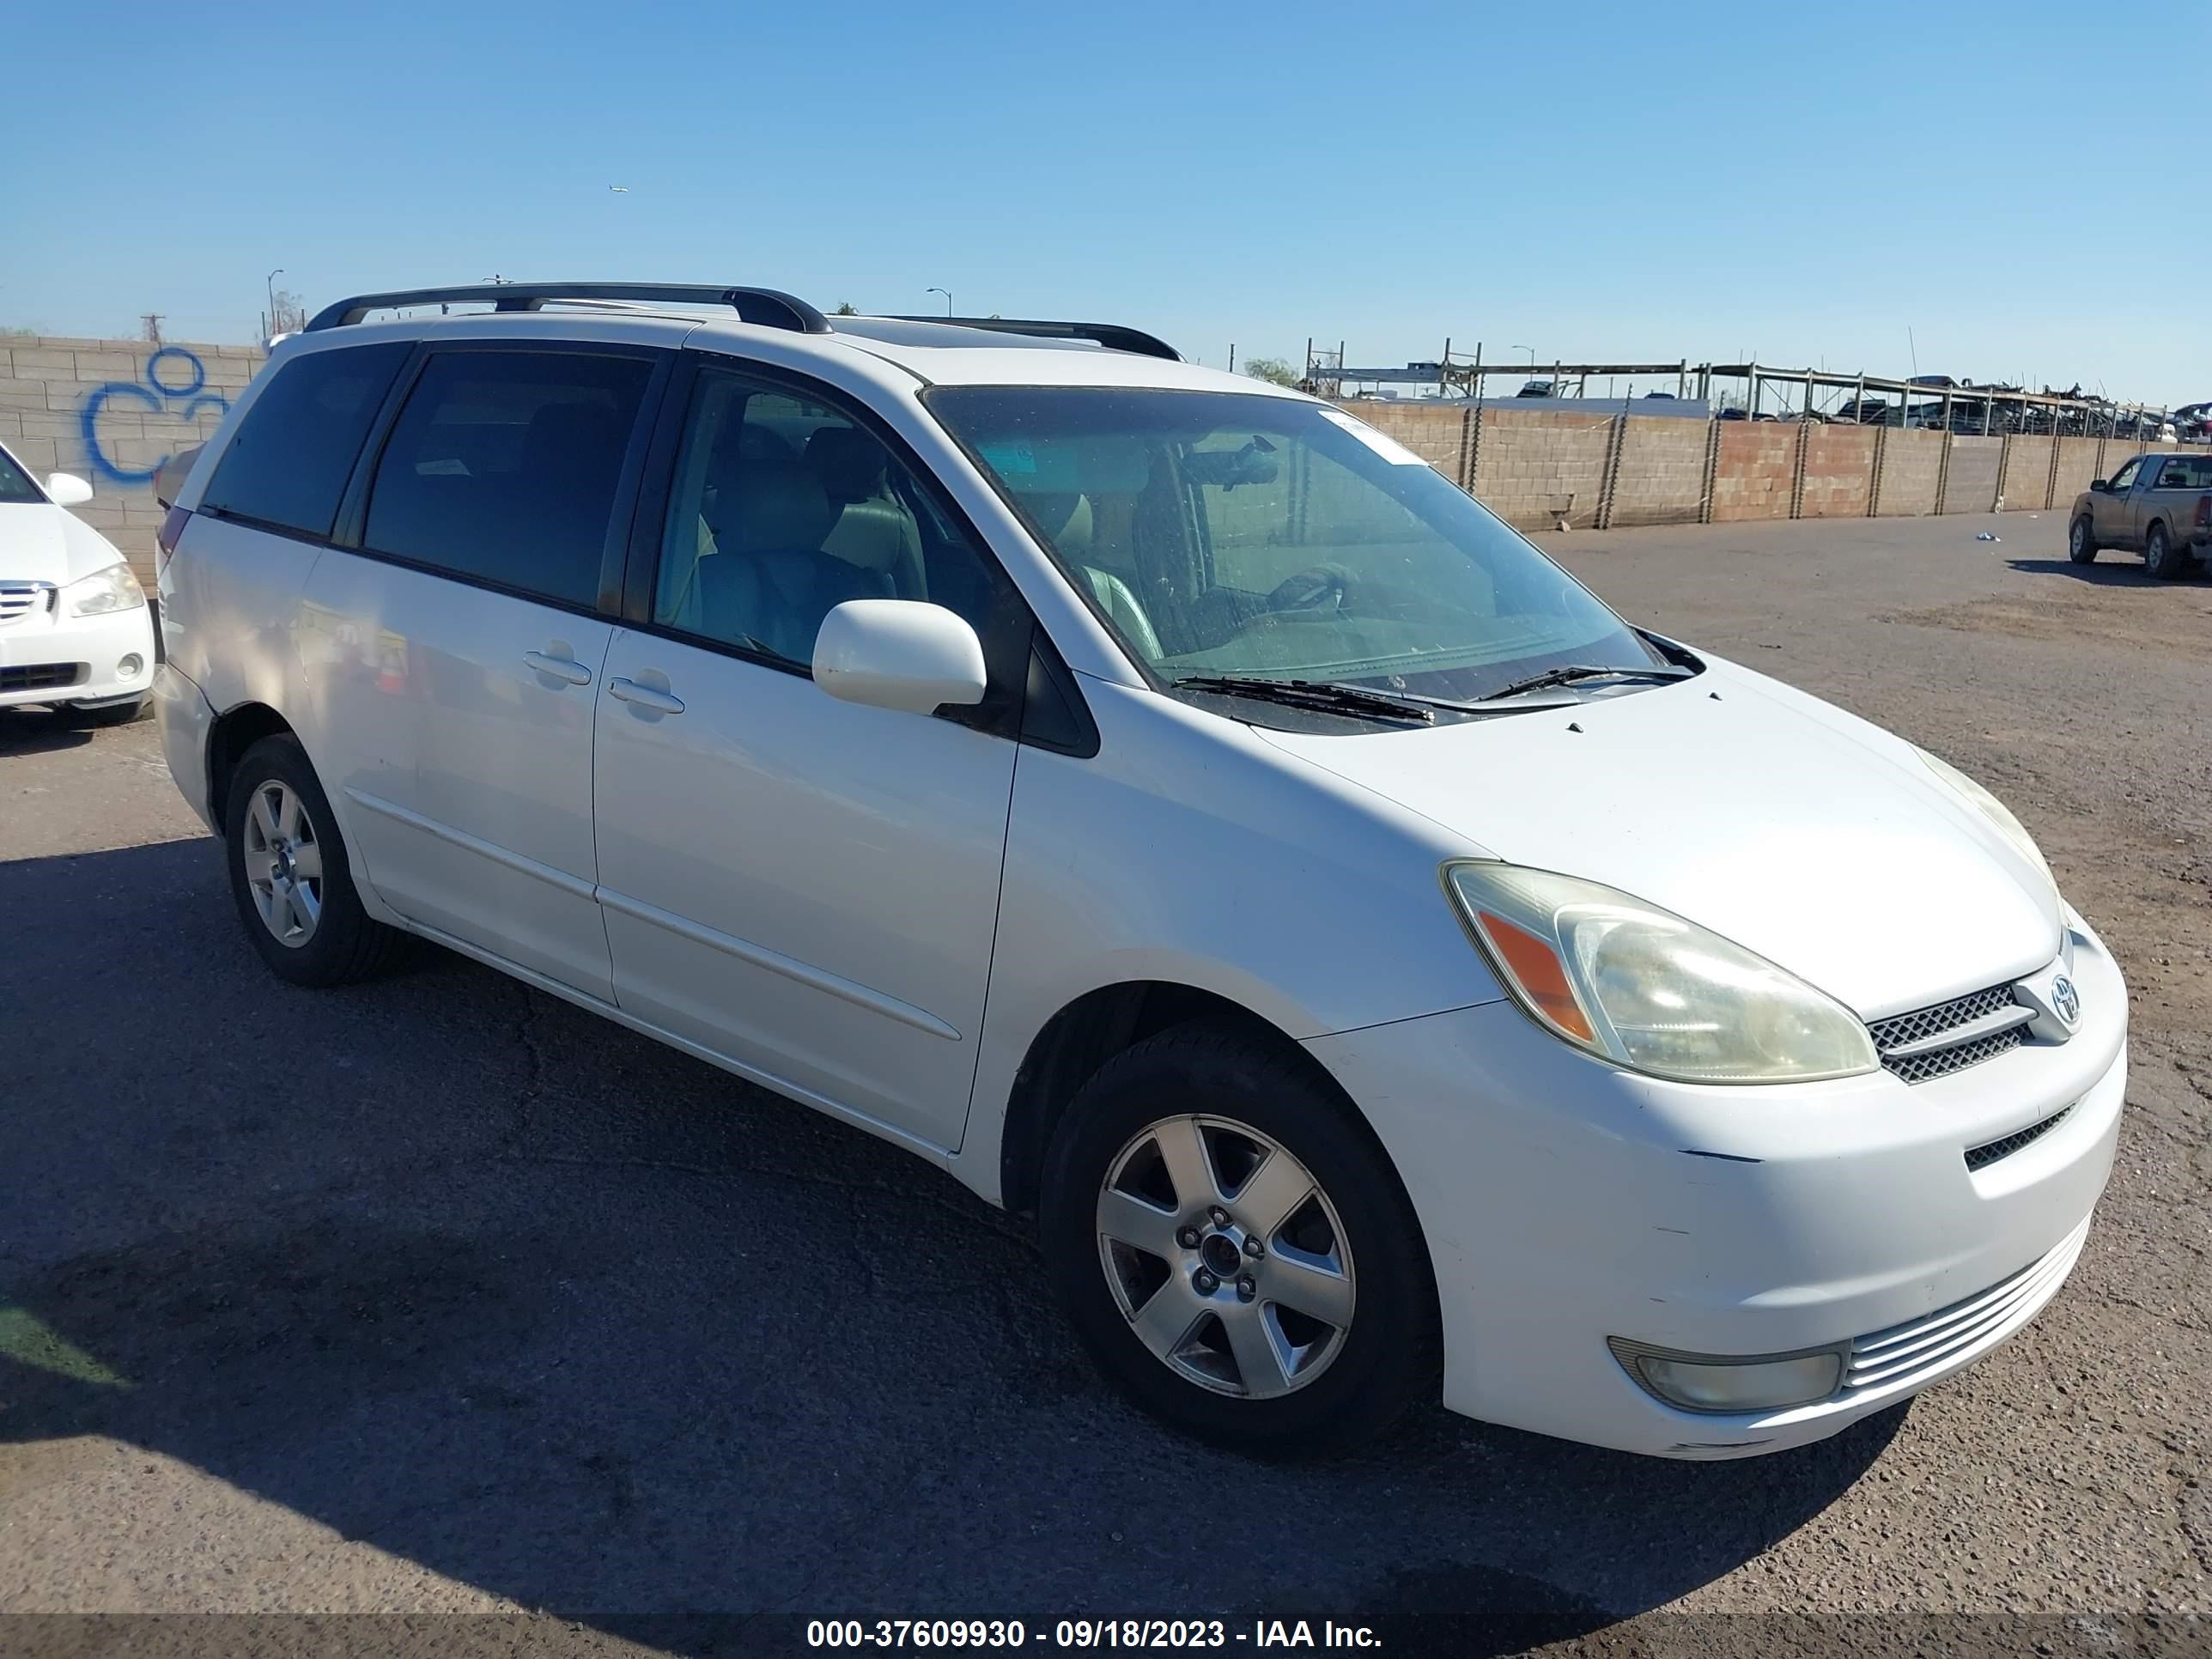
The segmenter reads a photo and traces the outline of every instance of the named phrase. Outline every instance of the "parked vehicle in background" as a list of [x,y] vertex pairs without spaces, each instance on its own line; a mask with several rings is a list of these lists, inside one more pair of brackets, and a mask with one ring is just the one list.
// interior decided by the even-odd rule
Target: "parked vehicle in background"
[[66,509],[92,499],[92,487],[82,477],[57,471],[40,483],[6,447],[0,445],[0,708],[44,705],[69,719],[92,724],[119,724],[137,718],[149,697],[155,661],[154,631],[145,593],[120,553],[101,533]]
[[[1108,325],[837,316],[769,289],[562,284],[362,295],[279,345],[185,478],[162,533],[162,738],[176,784],[221,841],[237,920],[274,975],[323,988],[363,976],[414,933],[903,1146],[1036,1224],[1047,1276],[1105,1375],[1169,1423],[1228,1444],[1279,1451],[1360,1439],[1419,1399],[1540,1432],[1675,1458],[1735,1458],[1817,1441],[1973,1363],[2033,1319],[2075,1264],[2111,1165],[2126,1082],[2126,986],[2017,819],[1976,782],[1905,741],[1777,681],[1629,623],[1417,455],[1327,402],[1185,362],[1157,338]],[[498,313],[366,322],[370,312],[492,298]],[[286,1051],[311,1056],[326,1029],[302,1002]]]
[[2148,574],[2163,580],[2187,576],[2212,550],[2212,453],[2139,455],[2130,459],[2108,480],[2096,480],[2077,497],[2069,530],[2069,555],[2075,563],[2088,563],[2103,550],[2142,551]]

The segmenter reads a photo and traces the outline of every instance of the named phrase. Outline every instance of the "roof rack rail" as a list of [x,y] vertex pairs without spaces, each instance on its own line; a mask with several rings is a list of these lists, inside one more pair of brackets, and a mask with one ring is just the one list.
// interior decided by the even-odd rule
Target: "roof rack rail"
[[745,323],[805,333],[830,332],[829,321],[817,307],[791,295],[770,289],[703,284],[664,284],[595,282],[485,283],[358,295],[328,306],[305,325],[307,332],[356,324],[373,310],[445,303],[488,303],[497,312],[536,312],[550,301],[570,300],[730,306]]
[[900,315],[891,320],[930,323],[1044,337],[1085,340],[1111,349],[1181,362],[1180,353],[1160,338],[1145,331],[1119,325],[1049,320],[919,315]]

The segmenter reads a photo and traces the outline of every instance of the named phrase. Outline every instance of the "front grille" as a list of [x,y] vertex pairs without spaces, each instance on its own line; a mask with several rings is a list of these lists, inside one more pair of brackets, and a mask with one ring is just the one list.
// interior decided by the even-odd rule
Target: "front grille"
[[1997,1139],[1966,1150],[1964,1155],[1966,1164],[1970,1172],[1978,1171],[2021,1149],[2047,1133],[2069,1115],[2073,1107],[2069,1105],[2044,1120]]
[[32,665],[0,668],[0,692],[68,688],[83,683],[88,672],[88,665],[83,663]]
[[51,584],[37,582],[0,582],[0,625],[5,625],[50,609],[55,588]]
[[2087,1219],[2045,1255],[1982,1291],[1922,1317],[1859,1338],[1853,1342],[1843,1387],[1844,1395],[1912,1382],[1994,1344],[2006,1328],[2026,1319],[2055,1295],[2081,1251],[2088,1225]]
[[[2015,1000],[2009,983],[1985,988],[1948,1002],[1870,1023],[1869,1029],[1885,1067],[1907,1083],[1917,1083],[1954,1073],[2021,1046],[2027,1039],[2020,1024],[1996,1031],[1974,1032],[1970,1030],[1993,1018],[2018,1010],[2024,1023],[2027,1012]],[[1907,1054],[1893,1051],[1929,1042],[1954,1030],[1962,1033],[1957,1043],[1933,1047]]]

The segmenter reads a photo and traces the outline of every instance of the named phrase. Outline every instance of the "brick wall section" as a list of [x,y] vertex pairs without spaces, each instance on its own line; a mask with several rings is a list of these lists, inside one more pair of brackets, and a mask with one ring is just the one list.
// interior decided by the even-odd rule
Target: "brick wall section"
[[1559,513],[1570,510],[1576,528],[1589,528],[1595,523],[1611,439],[1612,417],[1567,410],[1522,410],[1486,406],[1482,411],[1474,493],[1508,522],[1522,527],[1552,527]]
[[1863,516],[1868,512],[1877,431],[1871,428],[1815,423],[1806,427],[1802,494],[1799,516],[1805,518]]
[[76,474],[93,484],[94,500],[73,510],[114,544],[149,582],[154,540],[162,514],[151,495],[151,471],[173,453],[205,440],[248,382],[264,354],[256,346],[179,344],[158,348],[143,342],[47,337],[0,339],[0,438],[40,479],[56,471]]
[[1796,424],[1741,421],[1720,423],[1718,452],[1713,483],[1712,521],[1722,522],[1790,518],[1801,429]]
[[1936,493],[1945,438],[1945,434],[1899,428],[1887,431],[1875,514],[1883,516],[1920,516],[1937,511]]
[[2056,482],[2052,500],[2053,509],[2063,512],[2069,510],[2077,496],[2087,490],[2091,480],[2104,475],[2097,471],[2101,444],[2099,439],[2088,437],[2063,437],[2057,440],[2058,455]]
[[2046,507],[2054,439],[2049,434],[2021,434],[2012,435],[2006,447],[2001,495],[2004,511],[2041,511]]
[[2000,436],[1963,435],[1953,434],[1942,511],[1947,514],[1991,512],[1996,491],[2003,439]]
[[1462,404],[1395,403],[1385,400],[1363,400],[1343,404],[1348,412],[1385,433],[1455,483],[1464,484],[1461,471],[1466,432],[1472,406]]
[[1628,416],[1626,419],[1609,523],[1613,527],[1699,522],[1702,506],[1710,423],[1680,417]]

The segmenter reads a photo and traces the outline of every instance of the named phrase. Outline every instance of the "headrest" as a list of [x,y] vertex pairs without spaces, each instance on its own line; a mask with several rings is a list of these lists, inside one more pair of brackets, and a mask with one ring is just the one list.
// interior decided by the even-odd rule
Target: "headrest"
[[848,426],[825,426],[817,429],[807,441],[804,457],[833,503],[846,504],[877,495],[889,458],[883,444],[868,432]]
[[787,462],[744,461],[733,468],[719,495],[716,510],[720,521],[714,526],[720,549],[742,552],[818,550],[837,514],[812,472]]
[[1086,494],[1024,493],[1019,498],[1023,507],[1055,551],[1070,559],[1087,553],[1092,545],[1094,530],[1092,511]]

